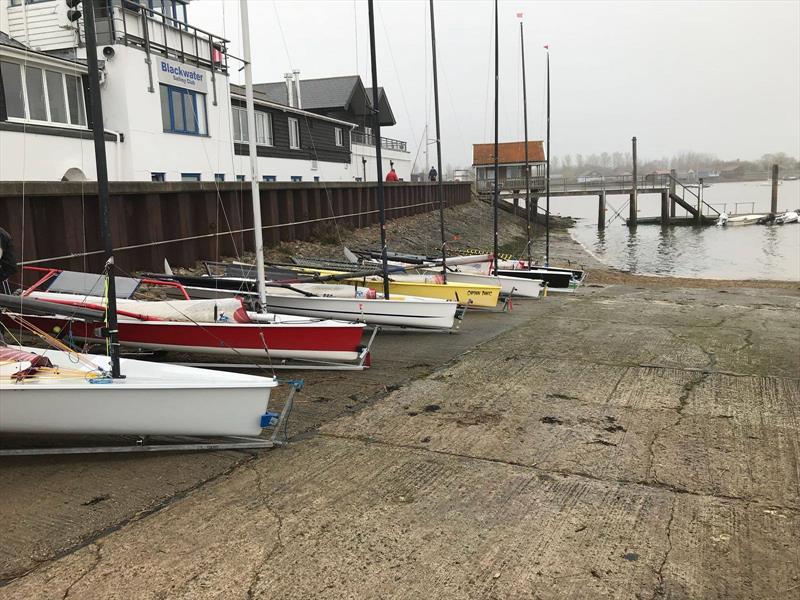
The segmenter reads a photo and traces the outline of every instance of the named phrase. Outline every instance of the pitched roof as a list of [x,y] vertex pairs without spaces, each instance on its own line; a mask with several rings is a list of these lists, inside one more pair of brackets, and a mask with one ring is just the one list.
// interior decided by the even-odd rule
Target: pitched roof
[[[329,108],[347,108],[355,88],[360,81],[360,77],[356,75],[315,79],[300,80],[300,87],[303,109],[309,110]],[[285,81],[253,85],[254,89],[262,93],[271,101],[283,104],[288,104],[288,95]]]
[[[498,144],[498,164],[519,164],[525,162],[525,146],[524,142],[508,142]],[[490,165],[494,163],[494,143],[486,144],[473,144],[473,166],[477,166]],[[528,141],[528,155],[529,162],[545,162],[544,146],[542,141]]]
[[[369,116],[372,102],[371,88],[365,88],[359,75],[352,75],[313,79],[300,79],[300,86],[301,103],[303,110],[320,112],[327,111],[349,111],[356,116]],[[288,93],[285,81],[255,84],[254,89],[263,94],[266,100],[279,104],[288,105]],[[379,100],[382,125],[392,125],[396,122],[384,90],[379,87]]]
[[27,49],[28,47],[23,44],[15,39],[10,37],[9,35],[2,31],[0,31],[0,44],[8,46],[15,47],[21,49]]

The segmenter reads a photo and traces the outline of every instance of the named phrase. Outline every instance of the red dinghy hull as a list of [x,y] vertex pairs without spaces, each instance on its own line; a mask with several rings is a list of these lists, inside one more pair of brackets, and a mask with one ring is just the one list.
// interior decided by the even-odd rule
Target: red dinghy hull
[[[354,361],[359,358],[364,325],[332,322],[302,323],[196,323],[168,321],[146,321],[140,322],[120,321],[118,325],[120,343],[124,346],[141,349],[234,356],[269,357],[275,359],[298,359],[328,361]],[[62,332],[78,340],[103,341],[99,334],[103,323],[79,320],[69,320],[57,317],[24,315],[25,320],[49,333],[60,336]]]

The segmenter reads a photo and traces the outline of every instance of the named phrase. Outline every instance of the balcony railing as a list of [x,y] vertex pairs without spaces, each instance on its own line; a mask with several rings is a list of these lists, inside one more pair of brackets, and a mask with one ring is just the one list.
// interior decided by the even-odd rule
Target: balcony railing
[[[381,137],[381,149],[393,150],[403,152],[407,152],[407,142],[389,138]],[[353,131],[351,134],[351,143],[356,144],[371,146],[375,147],[375,135]]]
[[109,0],[107,7],[98,17],[98,40],[107,37],[109,43],[118,42],[126,45],[139,47],[149,54],[153,53],[185,63],[195,65],[213,72],[227,73],[227,40],[161,12],[155,11],[132,0]]

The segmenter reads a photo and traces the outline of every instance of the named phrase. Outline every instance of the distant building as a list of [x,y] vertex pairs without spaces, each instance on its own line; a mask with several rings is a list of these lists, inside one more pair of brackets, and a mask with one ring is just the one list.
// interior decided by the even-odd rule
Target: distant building
[[[375,143],[372,129],[373,117],[373,89],[365,87],[359,75],[300,80],[296,73],[286,75],[284,82],[256,84],[255,88],[269,100],[325,116],[353,123],[355,127],[351,133],[352,154],[351,167],[354,176],[366,181],[375,181],[377,177]],[[385,175],[393,165],[401,180],[411,181],[412,160],[405,141],[381,136],[382,166],[381,172]],[[391,127],[397,123],[384,88],[380,87],[378,91],[378,113],[381,127]]]
[[[350,181],[363,178],[365,163],[368,180],[377,178],[369,126],[372,110],[369,94],[358,76],[301,82],[297,71],[286,76],[282,96],[267,83],[255,92],[255,132],[248,131],[243,88],[229,82],[239,64],[228,66],[227,39],[193,26],[189,18],[190,0],[105,0],[96,3],[96,20],[102,82],[101,87],[109,178],[113,180],[164,181],[240,181],[249,178],[248,140],[251,135],[256,139],[259,175],[264,181]],[[0,0],[0,180],[96,180],[90,114],[86,100],[87,72],[83,20],[69,21],[65,0]],[[410,161],[405,142],[383,138],[385,173],[393,160],[400,176],[409,179]],[[379,112],[382,125],[396,124],[385,91],[379,91]]]
[[457,169],[453,171],[453,181],[464,182],[469,181],[473,181],[473,171],[468,169]]
[[588,183],[601,182],[605,179],[604,175],[600,171],[592,170],[581,173],[576,179],[578,183]]
[[[498,182],[500,190],[515,191],[525,189],[525,142],[508,142],[498,144]],[[473,145],[473,166],[477,191],[485,193],[492,192],[494,185],[494,143]],[[543,141],[528,141],[529,180],[532,192],[543,190],[545,186],[546,165]]]

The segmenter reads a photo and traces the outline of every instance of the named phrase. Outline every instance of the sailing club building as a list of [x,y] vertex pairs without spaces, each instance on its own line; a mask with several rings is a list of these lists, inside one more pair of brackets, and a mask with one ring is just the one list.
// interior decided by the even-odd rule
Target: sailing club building
[[[498,182],[500,191],[517,191],[525,189],[525,142],[498,143]],[[477,190],[481,193],[493,193],[495,175],[494,164],[495,160],[493,143],[473,144],[473,165]],[[542,141],[528,141],[528,149],[529,183],[533,192],[540,191],[545,188],[546,164],[544,145]]]
[[[372,94],[358,75],[302,80],[298,71],[286,74],[282,82],[255,84],[256,132],[248,132],[244,88],[230,82],[230,73],[238,71],[240,63],[226,54],[228,40],[193,26],[189,20],[190,0],[95,0],[98,45],[101,52],[101,87],[109,178],[113,181],[232,181],[249,179],[248,136],[256,135],[259,174],[264,181],[375,181],[377,173],[371,123],[373,111]],[[96,179],[90,115],[87,104],[87,72],[82,20],[69,21],[65,0],[0,0],[0,181],[75,181]],[[393,165],[401,179],[410,181],[411,157],[404,141],[381,137],[384,175]],[[386,92],[380,87],[378,113],[382,128],[396,123]]]

